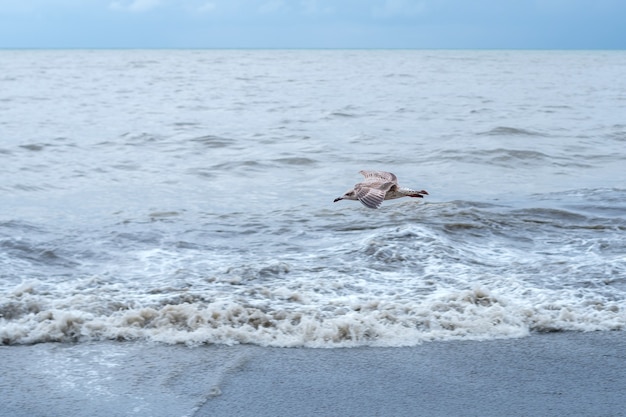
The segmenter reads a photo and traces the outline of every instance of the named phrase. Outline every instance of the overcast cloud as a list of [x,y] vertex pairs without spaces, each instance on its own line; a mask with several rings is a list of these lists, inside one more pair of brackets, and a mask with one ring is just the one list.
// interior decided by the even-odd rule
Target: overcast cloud
[[626,49],[626,1],[622,0],[294,0],[0,0],[0,48],[109,48],[113,47],[186,48],[471,48]]

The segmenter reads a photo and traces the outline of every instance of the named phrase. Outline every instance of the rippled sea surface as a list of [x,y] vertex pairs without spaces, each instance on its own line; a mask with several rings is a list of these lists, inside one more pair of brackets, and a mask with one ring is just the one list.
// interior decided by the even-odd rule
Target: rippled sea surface
[[[328,347],[413,345],[431,340],[508,338],[548,331],[624,330],[626,321],[626,52],[605,51],[295,51],[197,50],[3,51],[0,59],[0,343],[77,342],[97,340],[145,340],[172,343],[250,343],[258,345]],[[359,169],[394,171],[402,185],[430,192],[426,198],[385,201],[379,210],[371,210],[354,201],[332,202],[361,179]]]

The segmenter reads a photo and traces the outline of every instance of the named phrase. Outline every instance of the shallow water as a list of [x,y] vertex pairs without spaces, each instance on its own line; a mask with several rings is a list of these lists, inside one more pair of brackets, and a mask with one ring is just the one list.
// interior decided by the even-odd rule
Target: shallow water
[[[147,339],[169,343],[249,343],[274,346],[400,346],[435,340],[521,337],[533,331],[619,330],[626,325],[626,121],[626,82],[623,78],[625,52],[495,51],[121,51],[0,51],[0,192],[0,339],[4,344],[62,341]],[[331,202],[360,180],[359,169],[380,169],[394,172],[403,186],[429,190],[428,198],[387,201],[376,211],[352,201]]]

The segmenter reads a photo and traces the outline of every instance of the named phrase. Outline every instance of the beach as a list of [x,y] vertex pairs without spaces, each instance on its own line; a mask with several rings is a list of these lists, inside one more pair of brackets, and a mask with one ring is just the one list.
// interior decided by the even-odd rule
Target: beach
[[540,416],[626,416],[626,335],[623,331],[582,333],[574,332],[535,334],[525,338],[483,341],[432,342],[406,348],[354,348],[338,349],[268,348],[250,345],[214,345],[193,347],[137,342],[106,342],[75,344],[45,344],[0,347],[2,406],[1,414],[7,416],[272,416]]

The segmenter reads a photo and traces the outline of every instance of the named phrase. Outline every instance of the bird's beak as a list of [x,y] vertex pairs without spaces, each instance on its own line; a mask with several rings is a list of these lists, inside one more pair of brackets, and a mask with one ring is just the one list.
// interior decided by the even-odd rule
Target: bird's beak
[[335,201],[332,202],[336,202],[342,200],[344,199],[341,197],[339,197],[333,200]]

